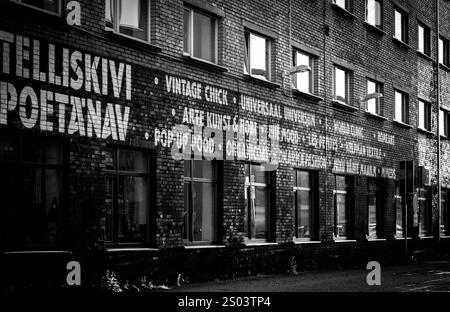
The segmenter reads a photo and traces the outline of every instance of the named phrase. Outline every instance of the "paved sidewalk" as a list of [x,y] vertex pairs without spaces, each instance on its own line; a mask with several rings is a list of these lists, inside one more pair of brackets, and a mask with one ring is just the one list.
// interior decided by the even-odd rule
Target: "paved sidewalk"
[[371,292],[375,291],[392,292],[437,292],[450,292],[450,261],[429,261],[421,263],[397,266],[386,266],[385,268],[381,262],[381,286],[368,286],[366,280],[367,275],[370,271],[364,268],[338,271],[324,271],[302,272],[295,276],[281,275],[252,277],[235,280],[229,280],[195,284],[189,285],[182,285],[178,287],[173,287],[168,291],[183,292],[294,292]]

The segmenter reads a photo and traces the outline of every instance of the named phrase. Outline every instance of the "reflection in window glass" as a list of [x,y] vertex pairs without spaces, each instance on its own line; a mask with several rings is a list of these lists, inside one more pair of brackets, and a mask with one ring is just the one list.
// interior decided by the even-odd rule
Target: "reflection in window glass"
[[337,67],[335,67],[335,78],[334,82],[335,92],[335,100],[348,104],[348,74],[344,69]]
[[[306,71],[304,72],[298,73],[292,76],[293,87],[300,91],[308,93],[313,93],[312,78],[312,71]],[[294,66],[304,65],[309,66],[313,70],[312,58],[308,54],[302,53],[298,51],[294,51]]]
[[379,0],[367,0],[366,3],[366,22],[374,26],[380,27],[382,25],[381,18],[381,4]]
[[335,229],[334,234],[336,239],[346,239],[349,234],[348,222],[349,224],[349,211],[350,199],[349,178],[345,176],[335,175],[335,188],[334,192],[335,196]]
[[245,73],[266,80],[270,80],[270,41],[263,37],[252,33],[246,32],[245,53],[245,58],[244,69]]

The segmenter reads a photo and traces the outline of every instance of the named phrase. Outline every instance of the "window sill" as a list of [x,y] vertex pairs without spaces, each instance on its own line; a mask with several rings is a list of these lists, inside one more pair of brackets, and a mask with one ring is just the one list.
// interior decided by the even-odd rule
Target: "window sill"
[[133,47],[139,47],[152,52],[161,52],[161,48],[143,40],[126,35],[118,32],[108,28],[106,30],[105,28],[106,36],[110,38],[118,41],[125,44],[130,45]]
[[343,102],[335,100],[332,100],[333,105],[338,108],[348,111],[353,112],[357,111],[358,109]]
[[365,113],[366,117],[372,118],[378,120],[383,121],[387,121],[388,119],[386,117],[373,113],[366,111]]
[[334,3],[332,3],[332,7],[338,12],[340,12],[340,13],[353,21],[357,19],[357,16],[353,14],[353,13],[342,7]]
[[417,54],[423,58],[429,61],[434,62],[434,60],[429,56],[420,51],[417,51]]
[[367,239],[367,242],[375,242],[379,241],[378,242],[382,241],[386,241],[386,239],[384,238],[374,238],[370,239]]
[[344,239],[334,238],[334,242],[337,243],[356,243],[357,241],[353,239]]
[[[395,240],[405,240],[405,238],[403,237],[394,237]],[[407,237],[407,240],[412,240],[412,237]]]
[[413,126],[400,121],[394,120],[393,119],[393,124],[397,126],[409,129],[413,128]]
[[227,246],[221,245],[191,245],[189,246],[184,246],[184,249],[215,249],[224,248]]
[[270,242],[256,241],[246,240],[244,243],[244,245],[249,247],[258,246],[269,246],[278,245],[278,243]]
[[434,237],[432,236],[427,236],[429,235],[425,236],[419,236],[419,239],[434,239]]
[[393,37],[393,39],[394,43],[401,47],[405,49],[412,49],[412,47],[410,45],[395,37]]
[[440,68],[448,72],[450,72],[450,67],[447,66],[447,65],[440,63],[439,64]]
[[367,29],[368,29],[380,35],[382,35],[382,36],[387,34],[384,30],[376,26],[371,24],[366,21],[364,23]]
[[244,74],[244,78],[247,80],[259,83],[266,86],[273,88],[280,88],[281,86],[281,85],[276,83],[259,78],[258,77],[247,74]]
[[450,138],[444,135],[440,135],[440,138],[444,140],[450,140]]
[[197,58],[191,56],[187,54],[184,54],[183,57],[186,62],[192,64],[208,69],[212,69],[217,71],[220,72],[227,72],[228,70],[227,68],[211,62]]
[[321,241],[307,240],[297,239],[295,239],[293,240],[294,244],[298,245],[305,244],[321,244]]
[[160,249],[155,248],[137,247],[132,247],[128,248],[106,248],[105,250],[108,252],[114,253],[115,252],[136,252],[153,251],[157,251]]
[[5,251],[4,250],[3,255],[18,255],[23,254],[21,255],[40,254],[72,254],[72,252],[67,250],[22,250],[20,251]]
[[434,133],[426,129],[421,128],[417,128],[418,132],[421,132],[428,135],[434,135]]
[[323,101],[323,98],[310,93],[304,92],[297,89],[293,89],[292,91],[294,95],[316,101]]

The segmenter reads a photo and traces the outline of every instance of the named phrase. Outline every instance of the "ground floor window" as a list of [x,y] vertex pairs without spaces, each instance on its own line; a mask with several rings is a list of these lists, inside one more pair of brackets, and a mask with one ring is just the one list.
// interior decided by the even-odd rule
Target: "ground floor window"
[[143,243],[148,241],[149,190],[148,184],[149,178],[149,160],[146,152],[138,150],[130,150],[119,148],[108,148],[106,151],[106,185],[105,199],[106,213],[105,236],[106,241],[120,243],[129,243],[138,242]]
[[269,177],[269,173],[264,170],[264,166],[251,164],[245,164],[245,206],[244,229],[245,235],[247,239],[252,239],[269,240],[269,224],[270,220],[269,193],[270,184]]
[[419,235],[422,236],[432,235],[431,228],[432,216],[432,212],[430,192],[429,188],[420,188],[418,192],[418,203]]
[[38,247],[50,247],[61,243],[61,235],[63,195],[63,143],[53,138],[32,136],[22,136],[15,134],[9,135],[0,133],[0,243],[7,248]]
[[450,215],[449,214],[449,200],[448,202],[449,189],[443,188],[441,192],[441,205],[440,226],[440,235],[444,236],[449,234],[449,227],[448,229]]
[[335,175],[334,203],[334,235],[336,239],[347,239],[350,234],[350,209],[352,189],[351,184],[351,177],[338,175]]
[[367,239],[374,239],[383,237],[382,228],[383,223],[382,206],[382,200],[379,181],[375,179],[369,179],[367,185],[367,202],[368,220]]
[[309,240],[314,237],[315,225],[315,191],[314,193],[315,188],[314,173],[309,171],[301,170],[294,170],[294,185],[293,189],[294,193],[294,205],[295,225],[294,234],[296,239],[300,239]]
[[397,238],[403,238],[404,236],[403,231],[404,227],[403,223],[404,217],[403,219],[404,212],[401,193],[400,188],[400,181],[395,181],[395,185],[394,202],[396,214],[396,222],[395,227],[396,225],[395,236]]
[[188,242],[193,242],[197,243],[206,242],[210,243],[216,240],[216,164],[214,161],[200,160],[184,160],[184,211],[183,234],[183,239]]

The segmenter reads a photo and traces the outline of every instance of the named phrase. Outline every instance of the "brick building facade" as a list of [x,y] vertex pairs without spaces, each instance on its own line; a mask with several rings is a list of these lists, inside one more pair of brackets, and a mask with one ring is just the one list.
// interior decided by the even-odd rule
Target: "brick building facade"
[[[61,1],[0,1],[0,34],[2,57],[0,77],[0,189],[1,199],[0,238],[4,259],[37,251],[71,252],[75,258],[101,249],[109,265],[126,272],[132,263],[143,268],[134,274],[159,274],[172,282],[179,273],[195,279],[286,271],[294,260],[299,264],[317,263],[336,256],[370,260],[400,258],[405,252],[405,236],[411,237],[410,250],[420,250],[447,244],[449,169],[449,48],[449,1],[439,1],[440,42],[436,43],[436,1],[375,0],[359,1],[203,1],[199,0]],[[437,143],[441,143],[441,183],[437,183]],[[441,112],[437,115],[437,72],[439,77]],[[291,74],[290,69],[303,64],[301,72]],[[438,185],[442,186],[440,211],[438,204]],[[438,117],[441,129],[438,141]],[[439,68],[436,60],[439,45]]]

